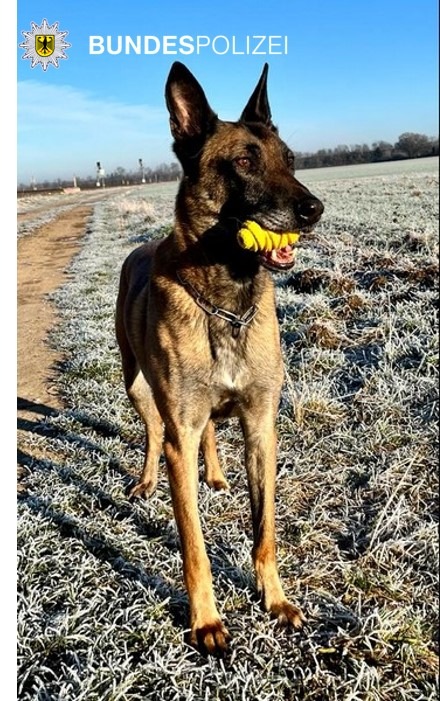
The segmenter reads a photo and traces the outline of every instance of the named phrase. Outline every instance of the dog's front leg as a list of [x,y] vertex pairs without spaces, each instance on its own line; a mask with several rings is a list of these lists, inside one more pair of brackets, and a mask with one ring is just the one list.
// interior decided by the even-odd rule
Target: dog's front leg
[[246,463],[252,512],[254,544],[253,557],[257,588],[261,596],[264,608],[277,618],[281,624],[301,627],[305,619],[300,609],[289,602],[284,594],[278,573],[275,549],[275,488],[276,466],[276,442],[275,421],[273,413],[269,408],[264,414],[264,402],[253,410],[246,412],[241,421],[245,439]]
[[229,634],[221,622],[214,598],[210,565],[206,552],[198,510],[198,477],[197,460],[200,438],[194,430],[180,430],[178,431],[166,431],[164,446],[174,512],[181,542],[184,579],[189,598],[190,607],[191,643],[212,654],[221,654],[226,650]]

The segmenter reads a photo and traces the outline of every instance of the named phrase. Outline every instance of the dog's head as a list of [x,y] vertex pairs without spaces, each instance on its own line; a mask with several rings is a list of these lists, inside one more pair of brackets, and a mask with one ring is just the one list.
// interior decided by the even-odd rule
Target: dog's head
[[[273,126],[267,93],[268,64],[264,66],[261,76],[238,121],[228,122],[220,120],[210,106],[203,90],[190,71],[181,62],[174,62],[166,84],[166,101],[170,116],[171,131],[174,138],[174,150],[182,165],[186,181],[196,190],[199,203],[215,221],[237,231],[245,221],[252,220],[264,229],[280,234],[286,232],[309,232],[320,218],[324,208],[321,202],[294,177],[294,156],[291,150],[279,137],[277,128]],[[274,270],[286,270],[294,264],[294,252],[291,244],[283,248],[260,254],[261,263]]]

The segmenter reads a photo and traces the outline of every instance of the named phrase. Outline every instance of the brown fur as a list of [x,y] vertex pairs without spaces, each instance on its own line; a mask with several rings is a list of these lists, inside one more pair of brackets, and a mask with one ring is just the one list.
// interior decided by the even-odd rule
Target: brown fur
[[[197,456],[200,448],[204,457],[206,482],[215,489],[229,488],[216,453],[213,419],[238,416],[244,436],[254,535],[253,557],[257,586],[264,608],[284,623],[299,627],[304,619],[301,610],[286,599],[278,575],[275,554],[274,500],[276,464],[275,422],[283,376],[283,368],[272,278],[256,254],[240,249],[235,236],[243,220],[252,218],[271,230],[309,230],[322,214],[322,204],[294,178],[291,152],[280,139],[271,119],[266,90],[267,65],[242,115],[237,123],[221,122],[212,111],[198,82],[182,64],[174,63],[167,82],[166,95],[175,150],[185,171],[177,198],[175,231],[162,242],[148,243],[132,252],[123,264],[117,305],[116,328],[128,396],[146,426],[145,462],[140,481],[131,492],[133,496],[149,496],[156,488],[158,459],[164,447],[175,516],[181,540],[184,577],[190,604],[191,642],[214,655],[226,650],[228,634],[221,620],[214,599],[210,566],[206,553],[197,506]],[[205,301],[241,316],[253,305],[258,305],[255,318],[238,332],[224,319],[209,314],[194,300],[194,288],[202,294]]]

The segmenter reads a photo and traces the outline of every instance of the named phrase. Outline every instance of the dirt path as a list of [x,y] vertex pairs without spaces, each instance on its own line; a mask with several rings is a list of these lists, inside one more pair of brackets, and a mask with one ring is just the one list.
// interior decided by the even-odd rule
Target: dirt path
[[85,232],[87,219],[92,211],[92,207],[82,205],[63,213],[56,219],[33,233],[18,240],[17,255],[17,301],[18,317],[17,344],[18,348],[17,367],[17,387],[19,426],[20,418],[28,420],[32,415],[46,413],[50,410],[61,408],[61,401],[57,394],[54,380],[55,366],[63,357],[47,344],[47,335],[56,322],[56,311],[46,296],[66,281],[66,270],[73,256],[79,249],[81,238]]

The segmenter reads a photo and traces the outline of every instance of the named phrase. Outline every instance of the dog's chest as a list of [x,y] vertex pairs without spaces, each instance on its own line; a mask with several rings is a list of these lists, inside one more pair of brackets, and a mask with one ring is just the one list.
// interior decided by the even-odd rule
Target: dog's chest
[[231,334],[216,339],[212,346],[213,362],[211,373],[211,380],[212,386],[217,387],[223,391],[238,392],[246,387],[249,375],[249,369],[244,346],[239,339],[234,339]]

